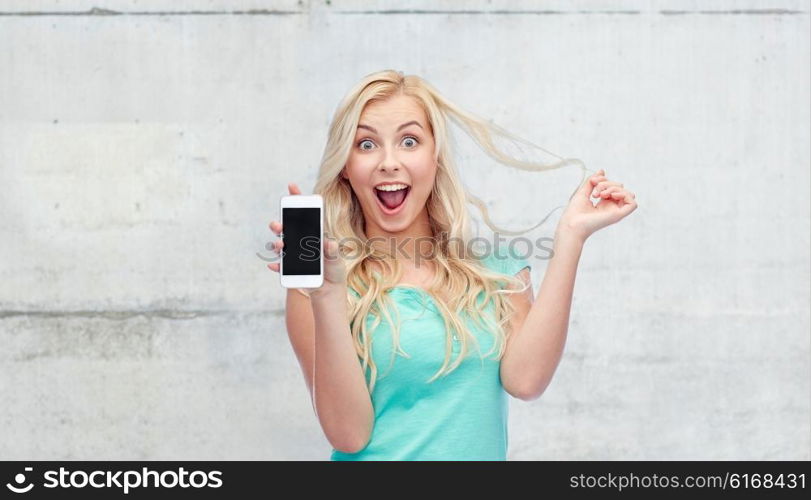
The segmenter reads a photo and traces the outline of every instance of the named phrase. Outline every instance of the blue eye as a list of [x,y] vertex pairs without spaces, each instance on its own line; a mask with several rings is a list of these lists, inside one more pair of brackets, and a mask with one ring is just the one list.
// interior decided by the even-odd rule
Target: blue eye
[[[364,139],[357,143],[358,148],[362,150],[367,151],[371,149],[372,148],[367,148],[363,147],[363,144],[368,142],[369,143],[373,144],[373,142],[369,139]],[[416,137],[412,136],[408,136],[404,137],[403,141],[407,140],[411,140],[415,143],[412,146],[406,146],[410,148],[416,146],[419,142]]]

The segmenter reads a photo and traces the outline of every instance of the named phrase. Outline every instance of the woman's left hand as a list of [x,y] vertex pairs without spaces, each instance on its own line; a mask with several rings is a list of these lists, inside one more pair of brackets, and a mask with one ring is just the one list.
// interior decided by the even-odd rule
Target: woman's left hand
[[[602,169],[586,180],[578,189],[570,201],[560,220],[558,227],[558,234],[562,231],[568,232],[584,241],[592,234],[602,228],[617,222],[633,212],[637,207],[634,193],[624,188],[623,184],[607,180]],[[592,197],[600,199],[596,206],[591,200]]]

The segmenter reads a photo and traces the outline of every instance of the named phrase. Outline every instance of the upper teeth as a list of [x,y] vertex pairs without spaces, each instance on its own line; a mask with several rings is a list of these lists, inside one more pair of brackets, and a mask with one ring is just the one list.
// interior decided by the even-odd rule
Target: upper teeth
[[376,186],[376,189],[384,191],[395,191],[399,190],[406,189],[408,186],[404,184],[391,184],[387,185],[384,185]]

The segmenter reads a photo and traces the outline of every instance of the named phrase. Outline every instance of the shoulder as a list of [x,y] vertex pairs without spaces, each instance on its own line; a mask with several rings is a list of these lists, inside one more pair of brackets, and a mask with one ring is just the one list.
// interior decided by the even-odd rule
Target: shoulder
[[483,265],[496,272],[513,276],[526,268],[531,269],[531,265],[528,260],[519,253],[508,248],[498,248],[486,253],[480,258]]

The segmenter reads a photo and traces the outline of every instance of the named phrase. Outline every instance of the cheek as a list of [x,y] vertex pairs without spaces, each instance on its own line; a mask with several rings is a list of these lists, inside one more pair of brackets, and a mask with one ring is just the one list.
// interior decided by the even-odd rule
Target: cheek
[[374,168],[379,163],[381,154],[380,150],[361,152],[355,149],[353,149],[350,153],[347,160],[347,164],[358,170],[362,170],[367,171]]
[[368,181],[369,176],[368,167],[357,161],[350,161],[352,162],[347,162],[343,176],[350,181],[353,186],[358,186]]
[[437,169],[435,165],[429,165],[424,168],[422,168],[414,172],[414,181],[419,184],[422,190],[426,192],[430,192],[435,182],[437,173]]

